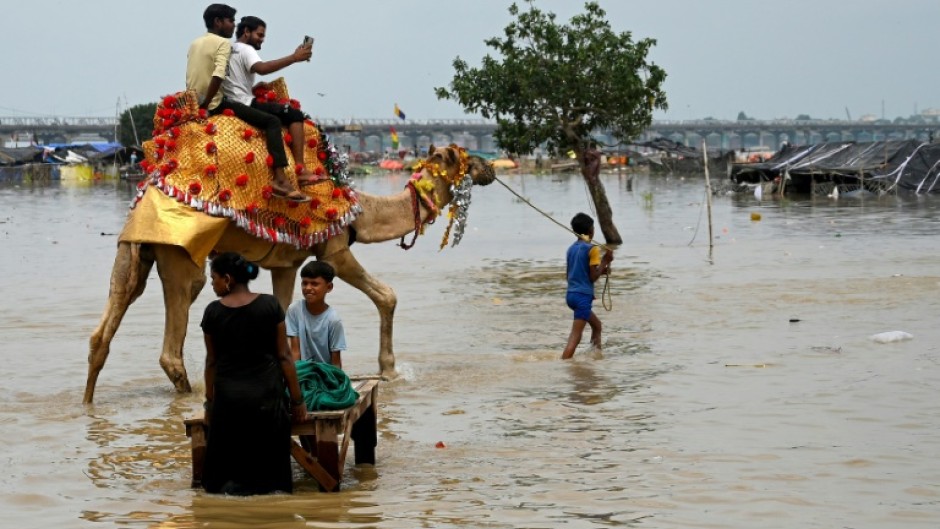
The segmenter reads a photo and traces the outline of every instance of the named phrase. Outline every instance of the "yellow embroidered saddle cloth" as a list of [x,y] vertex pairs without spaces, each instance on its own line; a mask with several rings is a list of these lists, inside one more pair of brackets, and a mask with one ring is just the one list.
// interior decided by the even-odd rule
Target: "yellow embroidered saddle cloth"
[[[346,160],[312,120],[304,121],[304,159],[299,163],[324,180],[299,189],[312,200],[300,203],[275,196],[272,187],[271,158],[267,151],[263,133],[231,115],[222,114],[210,117],[200,110],[194,92],[181,92],[164,98],[158,106],[154,119],[154,138],[143,145],[146,156],[141,165],[149,175],[139,186],[121,241],[175,244],[185,247],[197,263],[202,262],[230,220],[254,236],[276,243],[286,243],[302,249],[309,248],[344,231],[362,209],[346,175]],[[300,108],[298,102],[290,99],[283,79],[279,79],[255,96]],[[289,147],[292,139],[284,130],[289,165],[285,170],[295,187],[301,167],[296,165]]]

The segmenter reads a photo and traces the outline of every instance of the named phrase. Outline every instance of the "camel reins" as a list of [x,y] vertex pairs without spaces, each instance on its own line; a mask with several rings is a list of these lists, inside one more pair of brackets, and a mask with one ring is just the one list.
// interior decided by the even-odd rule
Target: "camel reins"
[[405,250],[410,250],[416,243],[421,227],[420,208],[418,194],[413,182],[409,181],[406,187],[410,192],[412,200],[413,212],[415,223],[415,228],[413,233],[413,237],[410,243],[405,243],[405,235],[402,235],[398,246]]

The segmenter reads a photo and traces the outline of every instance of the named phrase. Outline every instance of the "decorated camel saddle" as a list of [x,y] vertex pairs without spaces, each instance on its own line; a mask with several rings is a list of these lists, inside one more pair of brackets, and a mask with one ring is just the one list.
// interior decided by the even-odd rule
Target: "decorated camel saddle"
[[[267,151],[263,133],[229,113],[210,116],[198,107],[196,93],[189,91],[164,97],[155,112],[153,140],[144,142],[145,159],[140,164],[149,176],[139,184],[130,215],[120,238],[124,242],[176,244],[185,248],[196,263],[204,261],[230,221],[252,235],[273,243],[287,243],[299,249],[308,249],[343,232],[361,211],[357,195],[348,179],[346,155],[339,153],[326,134],[309,118],[304,123],[304,160],[294,160],[290,147],[292,138],[284,131],[289,166],[284,171],[297,189],[297,175],[305,167],[324,180],[299,188],[311,201],[300,203],[275,196],[271,184],[273,159]],[[290,98],[285,82],[280,78],[254,93],[256,97],[300,108],[299,101]]]

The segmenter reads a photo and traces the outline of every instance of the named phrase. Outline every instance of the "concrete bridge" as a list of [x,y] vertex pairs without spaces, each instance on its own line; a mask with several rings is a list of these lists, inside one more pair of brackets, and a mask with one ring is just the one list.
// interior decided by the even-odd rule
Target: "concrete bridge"
[[[689,146],[700,147],[703,138],[711,149],[736,149],[761,146],[776,150],[784,141],[799,145],[831,141],[869,141],[916,138],[926,141],[933,138],[934,130],[940,129],[940,123],[924,124],[893,123],[883,120],[872,122],[836,120],[744,120],[727,121],[707,120],[657,121],[635,141],[642,142],[661,136]],[[395,129],[399,137],[400,148],[406,149],[433,144],[458,143],[472,149],[494,150],[495,122],[478,119],[403,120],[393,119],[335,119],[314,117],[316,121],[333,136],[338,145],[346,145],[355,150],[383,151],[391,147],[391,129]],[[116,117],[0,117],[0,143],[36,141],[40,143],[67,142],[95,136],[112,142],[118,135],[119,125]],[[608,136],[599,134],[601,141],[612,142]]]
[[114,117],[0,117],[0,145],[10,142],[23,143],[35,142],[44,144],[53,143],[67,143],[84,136],[101,140],[114,141],[117,136],[118,126],[118,119]]

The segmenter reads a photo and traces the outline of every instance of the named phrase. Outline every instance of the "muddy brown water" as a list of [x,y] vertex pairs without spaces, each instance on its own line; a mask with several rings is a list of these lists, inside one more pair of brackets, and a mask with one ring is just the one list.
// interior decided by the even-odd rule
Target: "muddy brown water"
[[[582,347],[570,363],[558,360],[571,322],[563,297],[563,254],[572,237],[497,185],[474,189],[468,230],[460,246],[437,251],[444,224],[439,221],[408,253],[390,244],[354,247],[362,263],[399,293],[394,337],[400,380],[382,385],[376,468],[348,468],[340,494],[324,494],[295,466],[297,494],[237,499],[213,496],[189,488],[190,460],[182,419],[201,406],[203,355],[198,320],[212,293],[207,287],[194,304],[184,358],[196,393],[178,396],[158,365],[162,328],[162,296],[155,270],[145,293],[129,310],[115,339],[92,406],[82,406],[88,340],[105,302],[115,243],[133,190],[124,183],[56,184],[44,187],[0,186],[0,334],[0,402],[0,527],[330,528],[596,528],[626,526],[657,528],[895,528],[940,526],[940,352],[939,201],[935,198],[757,201],[752,196],[714,198],[714,264],[708,262],[708,230],[701,179],[636,177],[630,189],[623,176],[607,175],[604,182],[626,244],[618,251],[611,280],[612,311],[596,307],[605,327],[602,355]],[[376,371],[377,314],[365,296],[339,282],[329,300],[345,319],[350,349],[343,357],[348,373]],[[505,175],[504,180],[563,223],[589,205],[579,177]],[[379,195],[402,189],[407,175],[358,177],[359,188]],[[870,337],[883,331],[907,331],[911,340],[879,344]],[[261,276],[253,288],[269,292],[269,276]]]

